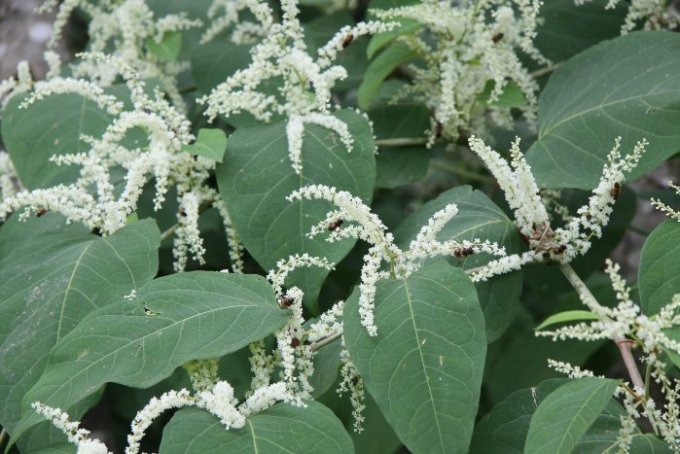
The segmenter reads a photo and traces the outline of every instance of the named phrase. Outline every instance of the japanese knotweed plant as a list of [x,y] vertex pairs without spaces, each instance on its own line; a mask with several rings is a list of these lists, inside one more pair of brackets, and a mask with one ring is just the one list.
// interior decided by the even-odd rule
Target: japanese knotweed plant
[[[631,226],[637,197],[626,184],[675,156],[680,144],[680,36],[648,29],[675,24],[658,9],[632,3],[628,17],[559,1],[381,2],[218,0],[48,0],[39,10],[55,12],[54,32],[44,56],[49,71],[35,78],[27,61],[0,85],[0,388],[0,446],[8,452],[139,453],[143,452],[444,453],[680,453],[679,367],[680,363],[680,211],[676,185],[636,193],[639,200],[669,217],[650,232]],[[611,259],[627,230],[644,236],[637,276]],[[57,42],[72,34],[87,34],[87,45],[70,59],[55,53]],[[511,129],[511,141],[495,127]]]

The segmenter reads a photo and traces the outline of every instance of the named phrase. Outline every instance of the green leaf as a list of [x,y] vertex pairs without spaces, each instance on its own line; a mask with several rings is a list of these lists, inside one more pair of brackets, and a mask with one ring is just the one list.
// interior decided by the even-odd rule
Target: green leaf
[[[321,221],[332,208],[329,202],[321,201],[306,201],[288,202],[285,197],[300,187],[312,184],[324,184],[348,191],[368,203],[372,197],[375,175],[374,145],[369,124],[363,116],[350,111],[339,111],[336,115],[347,124],[354,139],[353,150],[349,153],[335,132],[313,125],[306,125],[302,153],[302,175],[295,174],[290,164],[285,123],[240,128],[230,136],[230,144],[223,164],[218,166],[216,171],[219,189],[226,203],[234,226],[248,251],[265,270],[273,269],[278,261],[296,253],[327,257],[332,262],[337,262],[345,256],[356,242],[352,238],[329,244],[324,238],[307,238],[311,227]],[[329,271],[316,268],[303,269],[290,274],[289,282],[305,291],[305,302],[313,308],[321,285]]]
[[367,50],[367,56],[370,60],[380,50],[392,42],[399,37],[419,31],[424,25],[412,19],[404,18],[397,18],[390,21],[399,23],[400,26],[390,31],[374,35],[370,41]]
[[300,454],[348,454],[354,452],[351,439],[342,424],[330,410],[317,402],[309,401],[304,408],[291,406],[286,404],[278,404],[249,418],[245,428],[227,430],[218,418],[205,411],[197,409],[183,409],[176,413],[164,429],[159,454],[220,454],[224,453],[255,454],[291,453]]
[[84,135],[100,137],[113,118],[93,102],[75,94],[51,95],[33,103],[26,108],[18,108],[25,96],[17,96],[11,99],[4,111],[2,119],[2,139],[15,167],[22,184],[27,189],[43,188],[74,181],[79,174],[79,166],[59,166],[50,161],[50,157],[87,151],[88,145],[80,139]]
[[631,172],[628,179],[633,180],[655,167],[680,149],[680,89],[680,37],[675,33],[659,32],[635,32],[597,45],[566,62],[554,72],[539,99],[539,138],[528,151],[527,158],[541,187],[561,187],[592,188],[596,186],[608,154],[613,146],[615,137],[622,136],[622,153],[629,153],[637,141],[645,138],[649,143],[638,167]]
[[[520,238],[511,219],[483,193],[468,186],[459,186],[441,194],[435,199],[426,204],[401,223],[395,233],[395,238],[400,247],[407,247],[416,236],[421,227],[438,211],[451,203],[457,204],[459,212],[437,235],[437,240],[473,240],[477,238],[490,240],[505,246],[509,253],[520,251]],[[518,271],[493,278],[486,282],[476,284],[479,300],[482,306],[486,322],[486,330],[488,342],[494,341],[505,331],[515,316],[519,307],[519,298],[522,288],[522,272]],[[456,263],[464,268],[479,266],[491,260],[490,256],[471,257],[462,260],[456,259]]]
[[194,143],[183,147],[183,150],[189,153],[207,158],[208,159],[221,163],[227,146],[227,139],[225,133],[220,129],[215,128],[213,129],[201,128],[198,132],[198,137]]
[[[477,423],[469,454],[522,454],[533,415],[540,404],[556,389],[570,380],[561,378],[543,381],[535,387],[518,390],[499,403]],[[625,411],[617,401],[609,399],[606,406],[586,433],[577,444],[573,452],[581,454],[599,454],[612,449],[616,446],[621,425],[619,416],[626,415]],[[633,436],[632,452],[638,454],[655,454],[670,452],[658,438],[645,435],[638,431]]]
[[192,74],[198,89],[201,93],[208,94],[214,88],[236,72],[237,70],[246,68],[250,62],[251,58],[250,53],[251,46],[247,45],[238,45],[230,42],[216,41],[212,41],[196,47],[191,56],[191,62]]
[[158,42],[152,38],[147,39],[146,43],[146,47],[149,52],[161,60],[169,62],[175,62],[177,59],[180,53],[182,45],[182,33],[178,31],[171,32],[166,32],[163,36],[160,42]]
[[479,93],[478,100],[489,105],[507,108],[521,108],[526,104],[526,100],[520,87],[515,83],[511,81],[506,84],[501,93],[495,101],[490,102],[490,97],[495,85],[494,81],[488,81],[482,93]]
[[382,281],[377,284],[375,316],[378,336],[370,337],[361,323],[358,313],[358,292],[354,293],[346,303],[344,315],[345,340],[352,359],[365,381],[368,390],[403,443],[414,453],[430,452],[466,452],[471,437],[479,399],[486,347],[483,316],[472,283],[462,270],[450,266],[441,260],[426,265],[407,279]]
[[549,395],[538,407],[532,417],[524,450],[524,454],[538,454],[548,452],[559,454],[570,454],[578,442],[590,427],[611,399],[618,382],[614,380],[592,377],[584,377],[563,385]]
[[537,28],[537,35],[534,41],[535,45],[544,56],[556,63],[562,62],[604,40],[618,37],[628,9],[627,5],[619,2],[615,8],[609,9],[603,14],[608,0],[593,0],[578,5],[571,0],[546,0],[540,9],[539,14],[543,21],[539,22]]
[[430,151],[423,147],[381,147],[381,151],[376,158],[377,171],[376,178],[376,187],[380,188],[391,189],[419,181],[427,174],[430,162]]
[[288,318],[288,312],[279,309],[271,286],[260,276],[198,271],[174,274],[154,280],[139,290],[134,301],[123,300],[108,305],[92,313],[82,321],[52,349],[45,373],[24,398],[24,418],[16,433],[22,432],[41,420],[30,411],[30,403],[37,400],[54,407],[67,408],[85,398],[107,382],[137,387],[148,387],[169,376],[175,368],[193,359],[215,358],[237,350],[281,328]]
[[370,63],[364,75],[364,77],[358,89],[358,101],[359,107],[365,110],[368,109],[372,101],[377,94],[380,86],[383,82],[399,65],[415,56],[414,52],[406,46],[400,43],[394,43],[387,48]]
[[555,314],[549,317],[540,324],[535,330],[541,330],[549,326],[556,324],[578,321],[586,321],[599,320],[600,317],[590,311],[582,310],[569,310],[571,311],[566,311]]
[[641,306],[646,315],[651,315],[657,313],[665,306],[671,303],[672,296],[680,292],[680,223],[668,220],[657,227],[647,238],[643,246],[640,259],[638,282],[640,301]]
[[145,220],[134,223],[105,238],[93,235],[80,225],[66,225],[63,217],[49,213],[39,218],[30,218],[25,222],[19,222],[16,215],[0,228],[0,363],[2,367],[0,375],[0,424],[12,433],[20,417],[22,397],[38,381],[47,361],[48,354],[53,346],[61,340],[89,313],[101,307],[106,307],[152,279],[158,268],[159,231],[153,221]]

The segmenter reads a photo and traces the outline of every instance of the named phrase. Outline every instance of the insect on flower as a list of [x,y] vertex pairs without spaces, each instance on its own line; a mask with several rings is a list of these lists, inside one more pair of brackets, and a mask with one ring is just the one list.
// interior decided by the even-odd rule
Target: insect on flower
[[494,34],[492,38],[493,43],[497,43],[501,41],[503,39],[504,35],[504,33],[500,32],[495,34]]
[[472,247],[458,247],[454,249],[453,254],[456,257],[460,258],[464,258],[474,253],[474,251]]
[[354,38],[353,34],[350,33],[343,38],[342,45],[343,49],[346,48],[353,42]]
[[290,307],[294,302],[294,298],[293,298],[289,296],[282,296],[284,297],[280,297],[277,301],[278,304],[281,309],[286,309]]
[[338,231],[343,224],[344,220],[340,218],[332,222],[328,225],[328,231]]
[[610,195],[615,199],[613,200],[618,200],[620,194],[621,188],[621,187],[620,183],[616,182],[610,191]]
[[42,207],[40,207],[36,212],[36,216],[39,217],[41,217],[47,213],[48,211],[46,208]]

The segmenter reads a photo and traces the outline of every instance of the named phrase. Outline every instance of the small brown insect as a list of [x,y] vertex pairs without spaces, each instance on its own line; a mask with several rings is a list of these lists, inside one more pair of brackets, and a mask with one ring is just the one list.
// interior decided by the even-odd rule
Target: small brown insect
[[294,337],[293,337],[291,341],[291,347],[296,348],[300,345],[300,340]]
[[473,248],[471,247],[458,247],[460,248],[455,248],[453,252],[454,256],[459,258],[463,258],[473,254],[474,252]]
[[553,252],[556,254],[562,254],[566,251],[567,247],[565,244],[561,244],[554,248]]
[[340,218],[332,222],[328,225],[328,231],[338,231],[343,224],[343,219],[340,219]]
[[294,298],[287,296],[282,296],[284,297],[280,297],[277,301],[278,304],[281,309],[286,309],[290,307],[294,302]]
[[343,38],[342,45],[343,49],[347,47],[353,42],[354,38],[353,34],[350,33]]
[[492,38],[493,43],[497,43],[503,39],[504,35],[504,33],[500,32],[495,34],[494,34]]
[[46,208],[42,207],[40,207],[36,212],[36,216],[39,217],[41,217],[47,213],[48,211]]
[[179,215],[183,217],[186,217],[187,215],[186,211],[184,207],[180,207],[178,211]]
[[613,200],[617,200],[619,197],[621,189],[621,185],[617,182],[616,182],[610,191],[610,195],[615,199]]
[[550,260],[551,256],[551,255],[549,251],[544,251],[542,254],[544,260]]

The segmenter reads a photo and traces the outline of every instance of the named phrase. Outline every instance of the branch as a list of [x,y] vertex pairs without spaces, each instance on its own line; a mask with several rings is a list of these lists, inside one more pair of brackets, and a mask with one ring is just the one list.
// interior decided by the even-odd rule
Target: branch
[[[611,338],[615,343],[619,350],[626,368],[633,384],[637,388],[644,390],[645,385],[633,356],[631,349],[633,342],[620,335],[615,335]],[[597,300],[572,267],[568,264],[564,264],[559,267],[561,271],[576,291],[583,302],[587,306],[592,310],[601,307]]]

